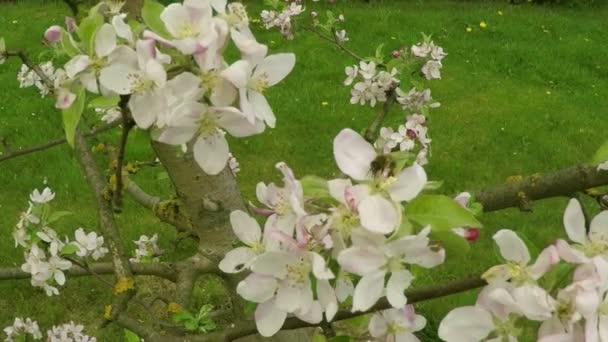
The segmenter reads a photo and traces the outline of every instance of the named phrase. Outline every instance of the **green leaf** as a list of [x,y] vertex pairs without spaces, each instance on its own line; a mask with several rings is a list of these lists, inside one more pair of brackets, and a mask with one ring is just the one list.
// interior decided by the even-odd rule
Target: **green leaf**
[[171,37],[169,33],[166,29],[164,22],[161,20],[160,16],[165,7],[161,4],[157,2],[150,0],[145,0],[144,5],[142,9],[142,17],[146,25],[153,31],[159,35],[165,38],[169,38]]
[[596,152],[593,157],[591,161],[591,163],[595,165],[608,161],[608,141],[605,141]]
[[185,328],[190,331],[194,331],[198,330],[199,324],[199,322],[198,321],[193,319],[194,320],[188,320],[184,322],[183,323]]
[[329,339],[328,342],[348,342],[352,341],[352,338],[350,336],[340,335],[342,336],[337,336]]
[[250,315],[254,313],[256,311],[258,303],[257,305],[257,303],[246,301],[243,307],[244,314]]
[[379,60],[383,60],[384,58],[383,52],[384,44],[379,44],[381,45],[378,45],[375,51],[375,58]]
[[405,206],[405,213],[407,218],[422,226],[431,225],[433,231],[442,231],[458,227],[467,227],[480,228],[481,224],[474,216],[471,212],[466,209],[461,207],[456,201],[449,197],[441,195],[421,195]]
[[439,241],[441,246],[445,249],[446,255],[451,258],[456,257],[464,257],[468,253],[470,249],[470,245],[468,241],[464,238],[456,234],[451,231],[434,231],[430,233],[430,238],[435,241]]
[[172,320],[176,323],[181,323],[190,320],[194,320],[194,316],[190,312],[186,310],[183,310],[176,313],[172,316]]
[[118,96],[114,96],[108,97],[100,96],[95,98],[88,103],[87,108],[92,108],[90,109],[99,108],[103,108],[103,109],[117,106],[120,101],[120,97]]
[[72,212],[68,211],[55,211],[50,215],[46,221],[47,224],[53,223],[66,216],[72,215]]
[[139,336],[133,332],[127,329],[124,329],[125,335],[125,341],[128,342],[140,342],[141,340]]
[[84,109],[86,95],[83,87],[77,91],[76,98],[72,106],[64,110],[63,111],[63,120],[66,137],[68,144],[72,147],[74,147],[74,138],[77,127]]
[[97,12],[93,12],[87,17],[82,20],[76,32],[78,35],[83,46],[89,49],[89,53],[93,53],[94,43],[94,38],[97,31],[103,24],[104,22],[103,16]]
[[63,255],[71,255],[77,252],[79,249],[76,245],[72,244],[67,244],[61,249],[60,253]]
[[312,341],[310,342],[327,342],[327,338],[319,331],[315,331],[315,333],[312,338]]
[[82,54],[77,44],[70,33],[63,29],[61,31],[61,45],[64,52],[70,57],[74,57],[74,56]]
[[322,178],[317,176],[308,175],[301,178],[300,180],[301,186],[302,184],[303,191],[306,197],[316,198],[331,197],[330,192],[329,194],[328,184],[326,180]]

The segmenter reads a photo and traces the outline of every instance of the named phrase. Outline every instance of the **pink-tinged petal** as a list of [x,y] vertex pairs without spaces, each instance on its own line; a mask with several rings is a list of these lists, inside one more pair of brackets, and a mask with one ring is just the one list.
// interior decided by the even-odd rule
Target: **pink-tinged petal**
[[378,194],[366,197],[359,203],[358,208],[361,224],[365,228],[373,232],[383,234],[391,234],[400,223],[401,219],[400,211],[393,202]]
[[592,219],[591,224],[590,222],[589,239],[592,241],[601,241],[608,242],[608,211],[602,211]]
[[581,289],[577,292],[575,300],[576,306],[577,311],[584,317],[588,319],[597,313],[602,300],[597,291],[595,287],[588,286],[588,288]]
[[252,66],[248,62],[243,60],[239,60],[231,65],[220,73],[221,77],[222,77],[232,83],[235,87],[240,88],[245,88],[249,80],[251,73]]
[[390,304],[395,308],[401,308],[407,304],[407,299],[404,293],[405,289],[409,288],[414,277],[409,271],[405,270],[401,271],[392,273],[387,283],[386,290],[386,296]]
[[512,290],[513,286],[512,284],[505,282],[495,282],[497,283],[492,283],[484,287],[480,292],[477,299],[476,306],[484,309],[491,313],[498,318],[502,320],[507,319],[509,315],[512,311],[512,307],[504,305],[491,298],[493,297],[489,296],[498,288],[506,290],[507,292]]
[[180,4],[174,3],[166,7],[161,13],[160,18],[164,23],[167,30],[172,36],[176,37],[180,36],[182,31],[186,25],[191,25],[191,18],[190,13],[194,11],[189,11],[187,7]]
[[370,177],[370,172],[371,164],[377,156],[375,149],[356,132],[350,129],[343,129],[335,138],[333,144],[334,156],[339,169],[347,175],[356,180],[364,180]]
[[91,60],[89,56],[83,55],[77,55],[65,64],[65,68],[66,74],[69,78],[73,78],[79,73],[83,71],[88,68],[91,64]]
[[248,90],[248,98],[250,102],[253,111],[256,117],[265,122],[269,127],[274,128],[276,124],[276,118],[267,100],[263,94],[253,90]]
[[249,37],[238,31],[233,29],[231,32],[231,37],[234,43],[241,53],[242,60],[244,60],[252,64],[252,65],[256,65],[264,60],[264,58],[267,54],[268,48],[266,45],[258,43],[253,37]]
[[469,192],[461,192],[455,197],[454,198],[454,199],[461,207],[466,208],[468,207],[468,204],[472,196],[471,195]]
[[[303,284],[292,284],[287,281],[281,284],[280,284],[278,289],[275,303],[278,308],[287,312],[292,313],[300,308],[302,304],[305,299],[305,292],[303,288],[302,289]],[[312,301],[312,295],[311,298]]]
[[195,143],[193,149],[194,156],[197,163],[206,174],[213,175],[218,174],[225,168],[229,158],[229,146],[224,136],[220,132],[207,137],[199,137]]
[[252,273],[239,283],[236,290],[237,293],[246,300],[257,303],[263,303],[272,298],[275,294],[278,284],[275,278]]
[[252,264],[257,255],[251,248],[247,247],[238,247],[226,253],[223,259],[220,261],[219,266],[220,270],[225,273],[237,273],[247,269],[248,266]]
[[330,285],[329,281],[321,279],[317,281],[317,295],[322,308],[325,313],[326,321],[331,322],[338,310],[338,303],[335,291]]
[[[555,316],[543,322],[539,328],[538,333],[539,342],[572,342],[572,338],[571,335],[567,334],[564,326],[559,317]],[[570,340],[563,339],[564,335],[570,338]]]
[[372,247],[362,247],[351,247],[346,249],[339,253],[338,258],[338,262],[343,269],[348,272],[363,276],[377,271],[388,262],[387,261],[382,251]]
[[538,256],[536,262],[528,269],[531,276],[536,280],[540,278],[552,268],[555,264],[559,263],[560,259],[558,251],[555,246],[551,245],[543,250]]
[[318,301],[314,301],[306,310],[299,310],[294,313],[297,318],[305,322],[312,324],[317,324],[321,322],[323,318],[322,313],[323,315],[322,307]]
[[560,258],[569,263],[574,263],[578,264],[587,262],[589,260],[582,251],[572,248],[565,240],[559,239],[555,245],[558,252]]
[[230,220],[232,228],[235,234],[239,239],[241,241],[248,245],[252,245],[260,242],[261,238],[261,229],[257,221],[243,211],[239,210],[231,211]]
[[368,329],[371,336],[375,338],[380,338],[386,336],[388,332],[388,323],[381,312],[376,312],[372,317],[368,325]]
[[350,179],[335,179],[327,181],[329,191],[331,196],[335,199],[341,203],[346,204],[345,196],[347,187],[351,187],[352,183]]
[[76,98],[76,95],[68,90],[64,88],[59,88],[56,95],[56,100],[55,107],[59,109],[66,109],[72,106],[73,103]]
[[227,80],[223,79],[218,79],[215,88],[213,88],[210,98],[211,103],[216,106],[228,106],[233,105],[237,97],[237,90],[235,86]]
[[291,71],[294,68],[296,59],[295,54],[291,53],[281,53],[268,56],[259,64],[257,66],[253,74],[253,77],[263,77],[267,82],[267,86],[272,86],[278,83],[286,77]]
[[61,34],[62,30],[61,27],[57,26],[58,25],[53,25],[46,30],[44,34],[44,38],[49,42],[53,43],[58,42],[61,38]]
[[438,334],[441,339],[448,342],[463,342],[482,341],[495,329],[492,316],[489,312],[480,308],[472,306],[455,308],[446,315],[439,325]]
[[563,219],[563,223],[567,234],[571,241],[576,242],[580,244],[584,244],[586,240],[586,236],[585,219],[581,206],[577,199],[572,198],[569,202],[564,213]]
[[493,312],[498,309],[500,313],[504,312],[509,313],[515,313],[521,315],[521,310],[519,304],[515,300],[511,292],[515,291],[512,286],[506,287],[494,286],[488,290],[487,297],[488,302],[492,303],[492,308]]
[[504,259],[510,261],[525,265],[529,263],[530,259],[530,255],[527,247],[523,241],[517,234],[510,230],[502,229],[495,234],[493,238],[498,246],[501,254]]
[[382,296],[384,288],[384,284],[385,272],[381,271],[379,271],[365,275],[361,278],[355,288],[353,300],[352,312],[365,311],[372,307],[378,300]]
[[126,40],[131,43],[133,42],[133,33],[131,28],[125,21],[126,15],[120,14],[121,15],[116,15],[112,18],[111,23],[115,30],[117,36]]
[[214,107],[213,112],[216,117],[216,124],[227,131],[231,135],[237,137],[246,137],[262,133],[265,129],[265,125],[260,121],[256,120],[253,125],[246,116],[239,109],[232,107]]
[[593,314],[593,315],[586,317],[585,322],[584,332],[585,334],[585,342],[600,342],[600,338],[598,328],[599,318],[597,314],[597,313]]
[[415,164],[413,166],[403,169],[396,177],[396,181],[388,187],[388,191],[392,199],[398,202],[405,201],[409,201],[416,197],[423,189],[427,181],[427,176],[425,171],[422,166]]
[[326,264],[325,260],[322,256],[318,254],[313,252],[309,252],[308,254],[312,262],[312,271],[314,275],[317,279],[332,279],[335,277],[333,273]]
[[258,331],[262,336],[266,337],[270,337],[277,333],[281,328],[287,316],[287,312],[279,309],[275,306],[274,300],[270,300],[266,302],[259,305],[256,309],[255,315],[256,326]]
[[287,273],[287,267],[293,260],[293,256],[287,253],[283,252],[278,252],[270,251],[272,252],[267,252],[258,256],[255,261],[252,265],[251,268],[253,272],[263,275],[273,276],[282,279],[286,277]]
[[145,30],[142,34],[142,38],[146,39],[147,40],[153,40],[157,42],[159,42],[166,46],[170,47],[174,47],[173,42],[167,39],[166,39],[159,35],[151,31],[147,30]]
[[96,55],[99,57],[106,57],[116,48],[117,44],[116,37],[116,33],[112,25],[105,23],[98,30],[95,35],[94,43]]
[[146,63],[145,68],[145,74],[146,78],[153,81],[158,88],[163,87],[166,83],[167,75],[165,70],[161,63],[156,60],[151,60]]

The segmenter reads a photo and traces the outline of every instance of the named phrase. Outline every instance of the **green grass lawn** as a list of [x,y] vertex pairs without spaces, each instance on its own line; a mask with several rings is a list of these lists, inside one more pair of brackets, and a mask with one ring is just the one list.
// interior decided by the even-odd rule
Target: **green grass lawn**
[[[608,8],[518,6],[512,7],[503,2],[421,1],[374,1],[370,4],[352,0],[340,1],[333,11],[346,15],[345,27],[351,37],[348,47],[362,55],[372,55],[379,42],[392,49],[418,41],[421,32],[430,34],[449,54],[444,61],[443,80],[432,83],[433,97],[442,103],[429,122],[433,151],[427,171],[431,179],[444,181],[444,193],[449,194],[502,182],[509,176],[554,170],[586,161],[606,138],[608,99],[608,47],[606,39]],[[348,104],[350,90],[342,85],[344,67],[355,62],[313,36],[304,34],[291,41],[283,41],[277,33],[258,32],[257,37],[274,51],[294,51],[298,60],[295,69],[285,82],[271,89],[268,97],[278,118],[277,128],[259,136],[231,142],[231,146],[241,165],[240,182],[245,195],[253,201],[256,182],[279,179],[273,164],[285,160],[299,176],[312,174],[329,177],[338,175],[332,156],[331,143],[336,133],[345,126],[361,130],[371,121],[374,112],[368,108]],[[46,182],[57,192],[56,206],[75,212],[57,229],[67,234],[79,227],[95,228],[96,213],[84,180],[68,147],[64,146],[0,164],[0,265],[19,266],[23,260],[20,252],[14,248],[11,232],[20,211],[26,207],[28,192]],[[90,324],[98,321],[111,294],[106,287],[93,279],[68,279],[60,297],[48,298],[24,281],[0,282],[0,326],[9,325],[14,316],[28,316],[39,320],[42,327],[69,320]],[[466,260],[451,260],[416,283],[436,283],[486,269],[497,260],[490,240],[493,232],[501,228],[518,229],[540,248],[563,234],[561,219],[565,199],[537,202],[531,214],[511,209],[482,216],[485,229]],[[10,61],[0,67],[0,135],[15,149],[37,144],[62,135],[61,118],[50,99],[43,99],[32,89],[20,91],[15,77],[21,63]],[[62,24],[68,9],[60,2],[31,0],[0,4],[0,32],[11,49],[27,49],[34,56],[44,50],[40,43],[44,29],[52,24]],[[142,234],[160,233],[162,247],[169,249],[174,233],[127,198],[124,213],[118,217],[125,240],[133,240]],[[427,302],[419,307],[430,322],[422,340],[435,341],[433,330],[451,306],[473,302],[471,293]],[[143,188],[154,194],[169,194],[168,180],[157,180],[158,170],[150,169],[135,177]],[[144,134],[138,133],[131,144],[128,159],[149,160],[153,157]],[[96,333],[102,341],[120,341],[121,330],[111,326]],[[178,251],[179,256],[191,253],[192,245],[184,244]],[[253,1],[249,6],[253,17],[262,8]],[[398,125],[400,115],[396,108],[389,124]],[[99,139],[115,139],[118,133],[111,133]],[[87,122],[92,123],[98,119],[91,113]],[[484,20],[488,26],[484,31],[478,26]]]

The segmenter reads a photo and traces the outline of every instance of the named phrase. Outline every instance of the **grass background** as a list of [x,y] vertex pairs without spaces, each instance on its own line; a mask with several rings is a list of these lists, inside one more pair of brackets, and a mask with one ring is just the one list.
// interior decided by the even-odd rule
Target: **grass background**
[[[503,2],[419,1],[375,1],[370,4],[351,0],[338,2],[331,10],[346,15],[345,27],[351,37],[349,47],[361,55],[372,55],[379,42],[392,49],[419,41],[420,31],[431,35],[449,54],[444,61],[443,80],[432,83],[433,95],[443,105],[432,114],[429,124],[434,148],[427,171],[432,180],[444,180],[444,193],[478,189],[490,184],[503,182],[509,176],[554,170],[586,161],[606,138],[608,120],[604,120],[608,106],[608,48],[606,37],[608,8],[602,6],[588,7],[511,6]],[[326,177],[337,176],[331,149],[332,138],[343,127],[362,129],[372,120],[374,110],[348,104],[349,89],[341,85],[344,67],[355,62],[313,36],[304,34],[291,41],[283,41],[278,34],[258,31],[256,36],[274,51],[294,51],[298,59],[295,69],[284,82],[270,90],[268,97],[278,118],[277,128],[259,136],[230,142],[232,149],[242,165],[239,181],[246,196],[253,199],[255,183],[279,179],[273,164],[285,160],[299,176],[314,174]],[[68,147],[61,147],[0,163],[0,265],[19,266],[23,259],[20,251],[14,248],[11,232],[21,210],[26,209],[28,192],[46,182],[57,192],[56,208],[75,212],[55,228],[68,235],[80,226],[92,229],[96,224],[96,214],[82,175]],[[29,285],[27,280],[0,282],[0,326],[9,325],[15,316],[28,316],[38,320],[44,329],[55,323],[72,320],[91,325],[103,315],[103,305],[110,301],[110,292],[95,279],[69,279],[60,296],[49,298]],[[561,220],[565,199],[537,202],[531,214],[511,209],[482,216],[485,229],[466,260],[451,260],[416,283],[437,283],[483,270],[497,260],[491,242],[492,233],[499,228],[514,228],[526,235],[533,245],[541,247],[564,235]],[[19,90],[16,75],[21,63],[10,61],[0,67],[0,135],[15,149],[31,146],[62,135],[60,114],[52,108],[52,99],[41,99],[34,89]],[[0,32],[11,49],[26,49],[35,57],[44,50],[40,42],[43,31],[52,24],[61,24],[68,10],[61,2],[31,0],[0,4]],[[130,241],[142,234],[160,233],[162,247],[169,250],[173,232],[127,198],[124,213],[118,217],[125,240]],[[430,323],[420,337],[425,341],[435,341],[433,329],[452,306],[471,303],[474,297],[470,293],[426,302],[419,307]],[[137,175],[138,182],[151,193],[169,194],[169,181],[157,179],[158,170],[147,170]],[[138,133],[130,146],[128,159],[149,160],[153,157],[147,146],[145,134]],[[101,341],[120,341],[122,330],[111,326],[101,331],[94,331]],[[262,8],[257,1],[248,3],[251,16],[256,16]],[[177,256],[190,254],[193,246],[185,244],[177,251]],[[203,298],[211,298],[214,289],[203,287],[198,290]],[[400,121],[396,109],[389,123],[396,126]],[[118,136],[113,132],[100,139],[114,139]],[[310,5],[321,13],[326,5]],[[91,113],[87,120],[93,124],[98,119]],[[478,26],[482,20],[489,26],[484,30]]]

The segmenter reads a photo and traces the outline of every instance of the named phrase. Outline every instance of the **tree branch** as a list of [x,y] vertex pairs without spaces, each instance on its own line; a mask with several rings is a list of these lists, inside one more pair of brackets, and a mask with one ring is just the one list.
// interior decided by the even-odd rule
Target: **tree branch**
[[315,33],[318,37],[331,43],[351,57],[358,61],[363,61],[364,59],[351,50],[345,47],[342,43],[338,41],[336,35],[335,37],[335,33],[333,38],[327,36],[321,32],[316,28],[316,27],[313,26],[309,27],[304,27],[305,30]]
[[608,184],[608,171],[598,171],[596,166],[580,165],[545,174],[537,173],[527,177],[512,177],[506,183],[486,188],[480,191],[475,194],[475,199],[482,204],[485,212],[494,211],[511,207],[518,207],[523,208],[529,205],[529,202],[542,199],[554,197],[571,196],[577,192]]
[[373,144],[377,138],[381,127],[386,117],[390,110],[391,106],[395,103],[397,95],[395,90],[396,86],[387,91],[387,98],[383,105],[382,109],[376,116],[373,122],[369,125],[364,134],[365,139],[369,142]]
[[[10,153],[0,156],[0,162],[1,162],[29,154],[46,150],[55,146],[61,145],[67,142],[66,138],[58,138],[39,145],[34,146],[23,149],[16,151],[11,151]],[[88,132],[81,134],[85,137],[90,137],[95,136],[104,132],[108,131],[117,126],[121,124],[120,120],[99,127]]]
[[23,63],[30,69],[34,71],[41,79],[44,84],[49,88],[52,94],[54,87],[54,83],[48,77],[40,68],[40,67],[31,61],[24,51],[6,51],[5,54],[6,57],[16,57],[20,58]]
[[115,185],[113,193],[113,199],[114,209],[117,213],[122,211],[123,174],[122,174],[128,138],[129,134],[135,123],[129,117],[128,112],[129,114],[128,103],[130,98],[129,94],[121,96],[119,105],[123,124],[122,127],[122,132],[119,147],[118,155],[116,159],[115,181]]

